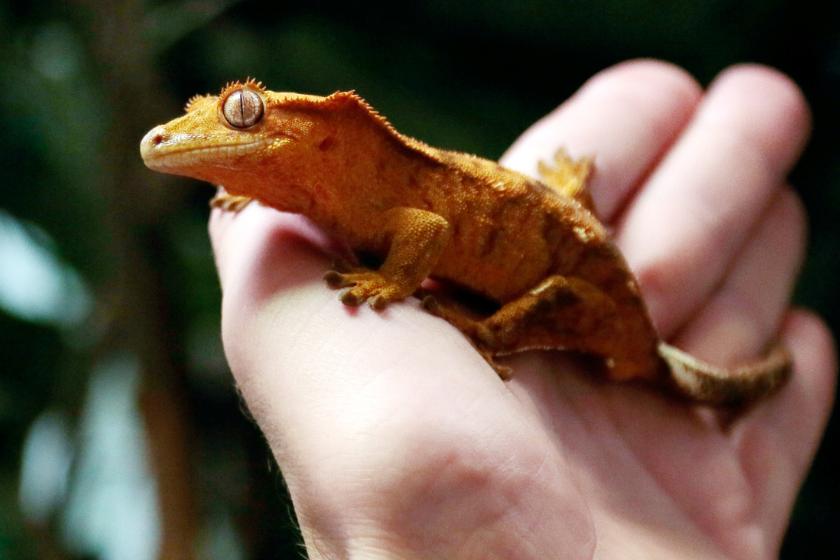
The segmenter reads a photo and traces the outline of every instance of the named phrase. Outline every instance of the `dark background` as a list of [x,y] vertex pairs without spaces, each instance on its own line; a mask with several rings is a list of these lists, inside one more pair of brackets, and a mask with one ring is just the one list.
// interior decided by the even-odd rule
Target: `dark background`
[[[64,0],[0,3],[0,194],[0,267],[12,267],[14,231],[22,232],[52,262],[59,289],[46,311],[0,303],[0,558],[146,558],[127,532],[108,529],[122,515],[107,503],[134,506],[129,525],[136,529],[148,494],[160,497],[157,515],[164,558],[298,558],[303,554],[281,478],[262,439],[242,408],[225,363],[219,338],[219,292],[206,233],[208,186],[147,172],[138,155],[139,140],[147,130],[178,115],[186,99],[197,93],[218,92],[225,82],[254,75],[271,89],[325,94],[354,88],[403,132],[437,146],[496,158],[527,126],[560,103],[594,72],[631,57],[658,57],[683,66],[705,84],[729,64],[758,61],[782,69],[800,84],[814,111],[814,138],[792,178],[812,219],[809,257],[796,294],[797,302],[817,309],[836,330],[840,314],[837,253],[840,240],[840,134],[840,14],[826,2],[794,0],[708,0],[701,2],[649,0],[574,0],[546,2],[420,0],[412,3],[315,0],[306,2],[207,0],[165,2]],[[837,423],[833,421],[797,504],[783,550],[782,558],[840,558],[840,497]],[[19,504],[32,498],[21,482],[22,471],[40,487],[55,489],[27,518]],[[18,282],[43,299],[50,292],[33,281]],[[116,457],[147,464],[145,468],[113,466]],[[117,415],[95,422],[102,410]],[[93,511],[99,521],[79,522]]]

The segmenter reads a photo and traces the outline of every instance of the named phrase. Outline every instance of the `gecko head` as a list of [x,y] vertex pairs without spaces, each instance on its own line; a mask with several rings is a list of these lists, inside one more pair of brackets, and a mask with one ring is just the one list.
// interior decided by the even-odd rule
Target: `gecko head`
[[142,140],[140,149],[144,162],[149,168],[167,173],[191,177],[224,186],[231,192],[247,192],[247,185],[265,182],[267,177],[302,176],[301,168],[315,153],[324,152],[332,137],[329,124],[318,117],[318,109],[334,96],[328,98],[290,93],[275,93],[267,91],[260,83],[249,78],[245,83],[236,82],[227,85],[218,96],[195,96],[187,103],[185,115],[149,131]]

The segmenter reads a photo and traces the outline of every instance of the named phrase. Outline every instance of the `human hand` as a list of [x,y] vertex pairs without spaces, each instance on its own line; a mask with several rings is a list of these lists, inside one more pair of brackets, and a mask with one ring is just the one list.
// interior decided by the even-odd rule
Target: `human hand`
[[752,357],[778,332],[797,364],[792,380],[780,393],[723,426],[718,413],[669,401],[654,389],[604,382],[577,362],[559,353],[530,352],[508,359],[517,375],[504,384],[452,326],[421,311],[415,300],[393,305],[383,312],[342,306],[320,279],[336,246],[304,219],[253,205],[238,214],[214,212],[210,225],[223,289],[223,335],[226,352],[243,397],[269,442],[287,482],[310,557],[449,558],[775,558],[795,495],[813,456],[832,401],[835,364],[830,333],[816,317],[789,307],[789,292],[803,253],[804,215],[785,179],[808,134],[807,110],[796,87],[768,68],[744,67],[727,70],[705,93],[684,73],[662,63],[639,61],[616,66],[591,79],[574,97],[527,132],[509,151],[502,163],[532,174],[561,145],[578,155],[595,154],[597,170],[591,188],[601,218],[615,229],[618,243],[637,276],[660,334],[701,358],[723,362]]

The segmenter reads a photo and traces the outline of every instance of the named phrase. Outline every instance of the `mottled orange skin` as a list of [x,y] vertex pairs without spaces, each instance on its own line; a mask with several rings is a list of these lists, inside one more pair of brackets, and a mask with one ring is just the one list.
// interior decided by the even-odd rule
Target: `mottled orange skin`
[[[426,298],[425,307],[457,326],[492,364],[495,356],[533,348],[574,350],[603,356],[610,379],[663,379],[661,346],[630,270],[591,208],[591,200],[584,187],[589,161],[573,162],[560,153],[555,166],[542,168],[544,183],[476,156],[435,149],[398,133],[356,94],[339,92],[328,97],[269,92],[253,81],[229,85],[220,95],[193,98],[185,116],[151,130],[140,146],[145,162],[153,169],[201,179],[225,187],[226,193],[216,204],[238,208],[251,199],[278,210],[303,214],[356,250],[377,255],[384,261],[378,270],[333,271],[325,277],[332,287],[347,288],[341,300],[351,306],[367,301],[377,309],[414,294],[428,276],[470,290],[498,304],[498,312],[478,319],[450,302]],[[714,395],[691,394],[694,398],[711,402],[734,402],[774,389],[787,374],[777,366],[757,383],[749,370],[750,382],[712,390]],[[242,107],[227,98],[251,91],[261,99],[263,111],[251,126],[233,126],[226,110],[242,118]],[[727,371],[717,368],[713,373],[726,377]],[[253,146],[235,151],[231,146]]]

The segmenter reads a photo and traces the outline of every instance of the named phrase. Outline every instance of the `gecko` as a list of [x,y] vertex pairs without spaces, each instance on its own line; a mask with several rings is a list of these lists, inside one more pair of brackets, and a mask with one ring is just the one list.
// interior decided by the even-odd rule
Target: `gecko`
[[[691,402],[714,406],[741,406],[774,393],[790,376],[793,361],[782,344],[772,343],[761,358],[727,368],[703,362],[659,339],[633,274],[604,225],[598,220],[586,182],[593,166],[592,158],[572,159],[561,149],[550,164],[541,163],[539,180],[474,155],[437,149],[400,133],[355,92],[338,92],[325,97],[267,90],[260,82],[252,79],[227,84],[219,95],[194,96],[187,104],[185,115],[150,130],[141,141],[141,156],[149,169],[206,181],[222,187],[211,205],[235,212],[253,201],[280,211],[301,214],[360,254],[378,258],[378,268],[338,261],[323,277],[329,287],[342,290],[339,301],[350,307],[367,303],[377,311],[415,294],[422,298],[422,307],[456,327],[503,379],[509,379],[513,371],[495,358],[527,350],[566,350],[599,357],[608,380],[652,382]],[[448,294],[431,293],[421,285],[429,278],[453,289]],[[458,297],[459,292],[473,294],[478,305]]]

